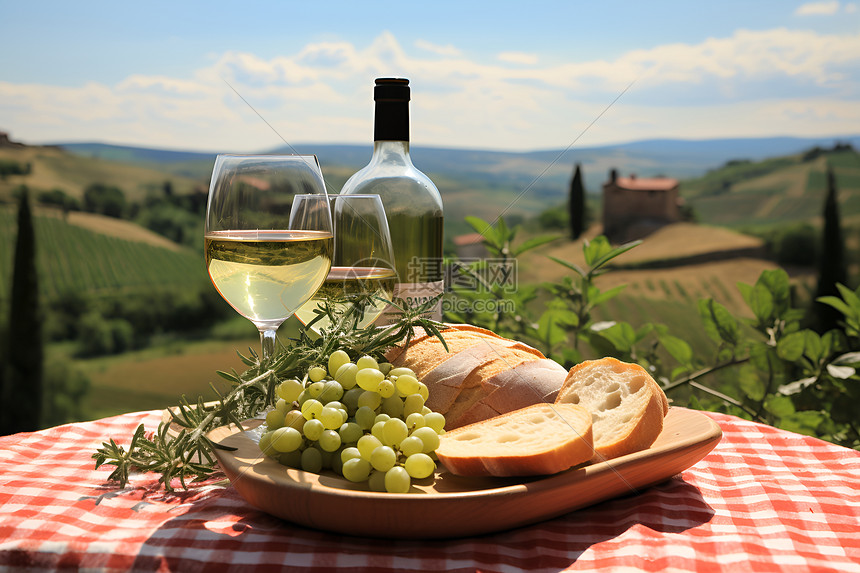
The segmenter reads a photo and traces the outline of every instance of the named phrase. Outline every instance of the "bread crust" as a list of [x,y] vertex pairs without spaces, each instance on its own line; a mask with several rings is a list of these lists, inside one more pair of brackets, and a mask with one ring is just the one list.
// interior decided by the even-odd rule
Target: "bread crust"
[[[668,401],[662,389],[641,365],[622,362],[614,358],[609,357],[596,360],[584,361],[570,370],[557,396],[556,403],[579,403],[594,414],[594,462],[610,459],[650,447],[662,431],[664,418],[668,410]],[[612,385],[616,383],[625,387],[631,394],[635,393],[645,405],[639,405],[632,411],[616,417],[604,416],[602,408],[597,402],[601,400],[600,392],[596,397],[589,394],[585,387],[589,385]],[[628,420],[618,421],[626,416]]]

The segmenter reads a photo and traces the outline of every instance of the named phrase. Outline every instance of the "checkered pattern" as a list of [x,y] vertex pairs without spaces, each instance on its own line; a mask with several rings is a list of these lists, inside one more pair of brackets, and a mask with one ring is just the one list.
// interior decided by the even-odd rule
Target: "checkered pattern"
[[723,428],[723,440],[706,458],[676,477],[636,495],[612,500],[539,524],[491,536],[430,542],[351,538],[297,527],[248,507],[232,488],[213,480],[189,491],[167,494],[158,488],[153,476],[137,475],[123,491],[104,483],[110,468],[93,469],[92,453],[109,436],[126,441],[140,422],[155,430],[161,415],[156,410],[58,427],[34,433],[0,437],[0,570],[35,571],[58,569],[113,571],[282,571],[286,570],[317,571],[519,571],[601,570],[622,571],[860,571],[860,452],[724,415],[710,414]]

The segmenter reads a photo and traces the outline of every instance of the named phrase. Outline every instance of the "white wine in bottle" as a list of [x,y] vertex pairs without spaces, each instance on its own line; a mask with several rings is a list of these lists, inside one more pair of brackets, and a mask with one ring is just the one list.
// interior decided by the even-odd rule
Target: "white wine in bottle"
[[[443,230],[443,207],[441,197],[434,183],[413,165],[409,149],[409,111],[410,89],[408,80],[399,78],[378,78],[375,83],[374,93],[375,111],[373,155],[368,165],[353,175],[344,185],[341,194],[374,194],[379,195],[386,211],[394,253],[397,280],[393,297],[403,299],[409,306],[416,307],[442,294],[444,286],[442,260]],[[429,316],[441,321],[441,296]],[[389,310],[379,319],[378,324],[384,324],[394,319]]]

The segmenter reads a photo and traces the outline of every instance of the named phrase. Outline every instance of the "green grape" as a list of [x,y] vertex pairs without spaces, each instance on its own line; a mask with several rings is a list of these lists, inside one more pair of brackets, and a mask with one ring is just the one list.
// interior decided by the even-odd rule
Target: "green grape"
[[392,418],[383,423],[382,433],[382,437],[381,441],[385,444],[391,446],[396,447],[407,437],[409,432],[406,423],[402,420],[398,418]]
[[320,450],[312,447],[309,447],[302,451],[301,458],[301,468],[305,471],[315,473],[319,473],[322,468],[322,456]]
[[425,405],[426,406],[423,406],[421,410],[421,414],[426,416],[428,414],[432,412],[432,410]]
[[409,475],[403,466],[394,466],[386,472],[384,481],[386,491],[390,493],[405,493],[409,491],[411,484],[411,480]]
[[319,438],[319,447],[325,452],[333,452],[339,448],[340,448],[342,441],[338,432],[330,429],[325,429]]
[[424,443],[423,453],[429,453],[435,450],[439,445],[439,436],[432,428],[425,426],[426,427],[417,428],[411,435],[418,438]]
[[370,462],[373,468],[379,471],[387,472],[389,470],[395,465],[397,456],[395,452],[391,447],[384,445],[378,447],[371,453]]
[[348,410],[347,409],[346,405],[339,401],[334,400],[326,403],[325,406],[331,408],[338,409],[344,411]]
[[273,409],[267,413],[265,419],[267,428],[270,430],[274,430],[280,428],[284,425],[285,416],[284,413],[277,409]]
[[399,397],[395,395],[388,398],[383,398],[381,405],[382,413],[383,413],[391,417],[401,417],[403,410],[403,400]]
[[373,470],[370,474],[368,478],[368,486],[371,491],[380,492],[385,492],[385,473]]
[[443,430],[446,421],[444,417],[441,413],[431,412],[423,415],[426,425],[430,427],[439,434]]
[[368,479],[371,469],[370,461],[360,458],[351,458],[351,459],[344,461],[342,468],[343,477],[352,482],[363,482]]
[[340,456],[342,463],[344,463],[351,459],[356,458],[360,458],[361,456],[358,448],[353,446],[342,449]]
[[319,400],[325,403],[333,401],[338,401],[344,396],[344,389],[339,382],[332,380],[324,381],[324,388],[319,398]]
[[317,418],[323,425],[326,430],[334,430],[339,428],[343,423],[343,418],[341,412],[341,410],[327,406],[322,408],[322,409]]
[[312,366],[308,371],[308,377],[311,381],[315,383],[320,381],[324,379],[327,374],[327,370],[320,366]]
[[375,423],[388,421],[392,417],[387,414],[383,413],[380,413],[376,415],[374,422]]
[[425,453],[414,453],[406,458],[404,467],[409,476],[416,479],[422,479],[430,476],[435,470],[435,465],[432,459]]
[[414,372],[410,368],[404,367],[398,367],[392,369],[388,374],[389,377],[398,377],[404,375],[409,375],[417,378]]
[[396,383],[396,387],[398,391],[407,396],[411,394],[418,393],[420,383],[415,376],[408,374],[404,374],[397,377]]
[[368,391],[376,391],[380,382],[384,380],[384,376],[378,369],[368,368],[358,370],[355,376],[356,384],[361,388]]
[[299,469],[301,469],[301,460],[302,454],[301,450],[295,450],[290,452],[284,453],[280,453],[277,458],[279,463],[288,467]]
[[424,398],[418,394],[409,394],[404,400],[404,407],[403,414],[407,417],[413,413],[421,413],[422,409],[424,406]]
[[311,384],[307,387],[307,391],[311,398],[318,399],[322,393],[325,388],[325,383],[321,381],[318,381]]
[[297,402],[299,404],[300,408],[307,400],[312,399],[309,392],[307,388],[305,388],[300,394],[298,399]]
[[357,409],[355,413],[355,423],[363,430],[370,430],[375,422],[376,414],[374,410],[367,406],[362,406]]
[[375,436],[381,443],[385,443],[383,432],[385,421],[375,422],[371,430],[371,435]]
[[341,400],[346,407],[349,414],[354,416],[358,408],[358,399],[363,391],[362,389],[354,387],[346,391]]
[[407,416],[405,422],[406,425],[409,430],[412,431],[418,428],[423,427],[427,425],[424,414],[419,413],[412,413]]
[[358,370],[357,366],[352,363],[346,363],[339,368],[335,375],[335,380],[340,383],[343,388],[347,390],[353,388],[356,384],[355,376]]
[[370,457],[374,449],[382,445],[381,440],[370,434],[366,434],[359,439],[356,446],[361,454],[361,458],[370,462]]
[[379,364],[372,356],[366,355],[359,358],[356,362],[356,364],[359,370],[369,368],[376,370],[379,370]]
[[325,430],[324,424],[318,419],[314,418],[306,422],[303,427],[303,432],[306,438],[312,441],[318,441],[320,437]]
[[409,436],[400,443],[400,450],[403,455],[408,457],[414,454],[423,452],[424,444],[422,440],[415,436]]
[[272,447],[277,451],[283,453],[294,451],[300,447],[303,441],[302,434],[294,428],[288,427],[282,427],[272,432],[271,443]]
[[376,389],[377,393],[384,399],[394,397],[396,390],[394,383],[387,379],[382,379],[379,383]]
[[279,398],[275,404],[275,410],[279,411],[284,416],[288,411],[292,409],[291,405],[292,404],[281,398]]
[[301,432],[304,424],[306,421],[303,415],[300,410],[290,410],[286,415],[284,421],[284,426],[290,427],[295,429]]
[[331,376],[334,377],[341,366],[350,362],[349,355],[343,350],[336,350],[328,357],[328,371]]
[[307,421],[317,417],[322,411],[323,407],[324,407],[322,403],[315,399],[308,399],[301,407],[301,412]]
[[383,363],[379,363],[378,369],[382,372],[387,376],[393,367],[392,363],[384,362]]
[[341,438],[342,443],[346,444],[358,442],[357,441],[364,433],[361,427],[355,422],[347,422],[342,424],[338,431]]
[[381,396],[377,393],[373,391],[365,391],[359,396],[358,403],[358,407],[366,406],[374,410],[380,406],[381,402]]
[[427,386],[423,383],[419,381],[418,389],[417,393],[422,397],[425,403],[429,396],[429,390]]
[[278,453],[271,444],[272,436],[273,432],[269,431],[262,434],[259,441],[259,445],[260,449],[264,454],[269,455],[275,455]]
[[301,383],[295,379],[287,379],[280,383],[276,388],[276,392],[279,397],[289,403],[291,403],[298,400],[299,396],[304,389]]

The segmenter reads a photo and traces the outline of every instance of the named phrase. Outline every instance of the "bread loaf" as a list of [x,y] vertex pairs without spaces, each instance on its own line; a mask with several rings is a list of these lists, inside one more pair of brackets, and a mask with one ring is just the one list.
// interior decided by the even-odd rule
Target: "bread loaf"
[[436,336],[416,335],[408,346],[393,348],[385,356],[395,367],[402,366],[411,368],[430,390],[426,406],[446,416],[446,428],[451,429],[539,402],[553,402],[567,373],[561,366],[545,357],[540,351],[523,343],[499,336],[491,331],[468,325],[452,325],[441,333],[448,347],[448,352]]
[[587,461],[593,456],[591,414],[582,407],[567,403],[551,405],[544,403],[534,405],[450,431],[442,435],[435,454],[451,473],[466,476],[516,476],[539,475],[556,473]]
[[613,358],[605,358],[583,362],[572,368],[558,394],[556,404],[572,403],[582,406],[593,415],[594,461],[601,461],[648,448],[662,431],[664,417],[668,410],[668,402],[663,391],[644,368],[636,364],[625,363]]

